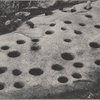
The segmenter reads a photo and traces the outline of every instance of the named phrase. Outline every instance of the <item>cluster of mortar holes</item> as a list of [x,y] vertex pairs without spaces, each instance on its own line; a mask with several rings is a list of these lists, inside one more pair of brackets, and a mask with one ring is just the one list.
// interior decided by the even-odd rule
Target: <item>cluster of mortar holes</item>
[[7,67],[0,67],[0,74],[2,74],[6,72],[7,71]]
[[72,65],[76,68],[81,68],[85,65],[84,64],[80,62],[76,62]]
[[22,54],[18,51],[11,51],[8,53],[8,57],[14,58],[17,57],[18,57]]
[[72,77],[77,79],[82,78],[82,75],[79,73],[74,73],[73,72]]
[[42,69],[38,68],[33,68],[29,70],[29,72],[31,75],[38,76],[43,74],[44,73]]
[[99,44],[96,42],[90,42],[89,45],[91,48],[100,48],[100,44]]
[[100,29],[100,25],[94,25],[95,28]]
[[96,59],[95,64],[100,66],[100,60],[97,60]]
[[12,72],[12,73],[14,76],[18,76],[21,75],[22,72],[18,69],[14,69]]
[[54,31],[49,30],[45,32],[45,34],[50,35],[54,33]]
[[70,39],[64,39],[64,43],[65,42],[69,43],[73,41]]
[[74,30],[74,33],[78,35],[81,35],[82,33],[82,32],[78,30]]
[[67,20],[63,22],[66,24],[72,24],[72,22]]
[[89,14],[86,14],[85,17],[90,18],[94,17],[93,16]]
[[5,83],[0,82],[0,90],[3,90],[5,87]]
[[3,50],[7,50],[11,47],[7,46],[2,46],[1,49]]
[[19,44],[24,44],[25,42],[25,40],[17,40],[16,43]]
[[62,27],[61,26],[61,30],[66,31],[67,29],[68,28]]
[[62,53],[61,56],[64,60],[69,60],[69,61],[74,59],[74,55],[71,53],[70,53],[64,52],[66,53]]
[[58,77],[58,82],[61,83],[67,83],[68,82],[68,78],[65,76],[62,76]]
[[54,23],[51,23],[49,26],[53,27],[57,24]]
[[32,42],[36,42],[35,43],[40,41],[38,40],[40,39],[32,39]]
[[60,71],[64,69],[64,67],[58,64],[53,64],[52,67],[52,69],[56,71]]
[[83,23],[79,23],[80,26],[87,26]]
[[14,85],[14,87],[19,89],[24,87],[25,86],[24,83],[19,81],[20,82],[15,82]]

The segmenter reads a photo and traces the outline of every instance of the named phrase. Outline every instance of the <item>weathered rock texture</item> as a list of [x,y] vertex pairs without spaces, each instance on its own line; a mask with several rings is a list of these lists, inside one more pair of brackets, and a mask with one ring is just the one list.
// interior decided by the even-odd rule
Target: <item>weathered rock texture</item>
[[11,98],[16,99],[31,98],[77,98],[81,99],[84,98],[100,98],[100,33],[100,1],[92,3],[92,9],[83,11],[80,10],[81,6],[84,10],[85,3],[81,4],[75,6],[76,11],[72,11],[68,12],[61,10],[54,10],[50,15],[42,14],[31,19],[22,24],[17,30],[11,33],[4,35],[0,35],[0,98],[2,99],[6,98],[11,99]]

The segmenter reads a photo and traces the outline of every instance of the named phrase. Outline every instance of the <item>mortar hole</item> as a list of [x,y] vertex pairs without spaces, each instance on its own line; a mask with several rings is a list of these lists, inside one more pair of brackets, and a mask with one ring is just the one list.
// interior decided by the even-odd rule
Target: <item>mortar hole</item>
[[100,25],[94,25],[95,28],[100,28]]
[[74,30],[74,33],[80,35],[82,34],[82,32],[78,30]]
[[24,83],[22,82],[15,82],[14,85],[15,88],[23,88],[24,87]]
[[12,72],[13,75],[17,76],[21,74],[22,72],[20,70],[16,69],[15,68]]
[[54,33],[53,31],[46,31],[45,34],[50,35]]
[[16,51],[12,51],[8,53],[8,56],[14,58],[20,56],[20,52]]
[[53,70],[59,71],[63,69],[64,69],[61,65],[57,64],[53,64],[52,67]]
[[84,66],[83,63],[79,62],[76,62],[72,65],[77,68],[82,68]]
[[99,48],[100,46],[97,42],[90,42],[89,45],[91,48]]
[[32,45],[34,46],[31,46],[31,50],[34,51],[36,51],[40,49],[40,46],[36,45]]
[[85,24],[83,23],[79,23],[80,26],[85,26]]
[[9,46],[2,46],[1,49],[4,50],[8,50],[9,48]]
[[100,65],[100,60],[96,60],[95,63],[96,65]]
[[39,39],[32,39],[32,42],[39,42]]
[[0,74],[5,73],[7,71],[7,67],[0,67]]
[[64,30],[68,30],[64,27],[61,27],[61,30],[66,31]]
[[73,78],[81,78],[82,77],[81,74],[77,73],[74,73],[72,74]]
[[65,42],[71,42],[73,40],[69,39],[64,39]]
[[56,25],[55,23],[51,23],[50,26],[52,27]]
[[74,59],[74,55],[70,53],[62,53],[61,56],[64,60],[73,60]]
[[5,88],[5,84],[4,83],[0,83],[0,90],[3,90]]
[[43,70],[39,68],[33,68],[29,70],[29,72],[32,76],[33,75],[37,76],[43,74]]
[[32,21],[27,21],[26,23],[30,28],[34,28],[34,23],[30,22]]
[[64,21],[65,24],[71,24],[73,22],[69,21]]
[[16,40],[17,44],[24,44],[26,42],[23,40],[17,40],[17,42]]
[[60,76],[58,79],[58,82],[63,83],[64,83],[68,82],[68,78],[64,76]]
[[88,14],[86,14],[85,17],[90,18],[92,18],[92,15]]

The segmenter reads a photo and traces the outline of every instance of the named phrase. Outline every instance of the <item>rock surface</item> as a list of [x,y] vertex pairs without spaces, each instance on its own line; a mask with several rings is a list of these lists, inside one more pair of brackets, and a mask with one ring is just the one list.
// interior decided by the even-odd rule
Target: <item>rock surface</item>
[[66,12],[58,9],[53,11],[51,15],[42,14],[31,19],[22,24],[17,30],[11,33],[4,35],[0,35],[0,59],[0,73],[0,99],[16,99],[48,98],[74,98],[79,99],[100,98],[100,85],[99,87],[100,81],[100,33],[100,1],[92,3],[92,9],[83,11],[80,10],[80,8],[84,8],[85,3],[81,4],[75,6],[76,10],[75,12]]

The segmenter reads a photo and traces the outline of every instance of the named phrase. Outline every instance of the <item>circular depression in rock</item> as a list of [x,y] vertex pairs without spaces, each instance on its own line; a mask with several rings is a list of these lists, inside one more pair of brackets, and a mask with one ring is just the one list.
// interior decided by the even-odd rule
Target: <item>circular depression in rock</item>
[[72,22],[67,20],[63,22],[66,24],[72,24]]
[[7,71],[7,67],[0,67],[0,74],[2,74],[6,72]]
[[22,73],[19,69],[14,69],[12,72],[13,75],[18,76]]
[[19,44],[24,44],[25,42],[25,40],[17,40],[16,43]]
[[7,50],[11,47],[7,46],[2,46],[1,49],[3,50]]
[[38,76],[43,74],[43,70],[39,68],[33,68],[29,70],[29,72],[31,75]]
[[22,82],[15,82],[14,85],[15,88],[23,88],[24,87],[24,83]]
[[65,76],[61,76],[58,78],[58,82],[63,83],[64,83],[68,82],[68,78]]
[[95,63],[96,65],[100,65],[100,60],[96,60]]
[[71,53],[64,52],[66,53],[62,53],[61,56],[64,60],[73,60],[74,59],[74,55]]
[[72,65],[77,68],[81,68],[85,65],[84,64],[80,62],[76,62]]
[[56,71],[60,71],[64,69],[61,65],[57,64],[53,64],[52,67],[52,69]]
[[32,42],[39,42],[39,39],[32,39]]
[[5,84],[0,82],[0,90],[3,90],[5,88]]
[[69,43],[73,40],[70,39],[64,39],[64,41]]
[[89,45],[91,48],[100,48],[100,44],[99,44],[96,42],[90,42]]
[[82,33],[82,32],[78,30],[74,30],[74,33],[78,35],[81,35]]
[[18,51],[11,51],[8,53],[8,57],[14,58],[17,57],[18,57],[22,54]]
[[50,35],[54,33],[55,32],[49,30],[45,32],[45,34]]
[[81,74],[79,73],[74,73],[73,72],[72,77],[77,79],[82,78]]

